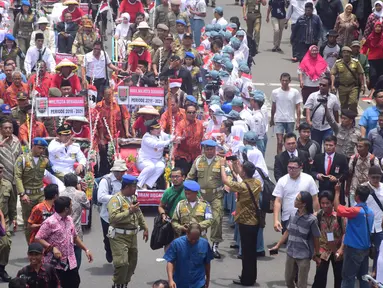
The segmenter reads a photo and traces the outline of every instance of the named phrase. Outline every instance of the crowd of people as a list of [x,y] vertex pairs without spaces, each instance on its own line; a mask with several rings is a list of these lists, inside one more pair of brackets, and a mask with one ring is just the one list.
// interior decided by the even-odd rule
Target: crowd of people
[[[279,248],[286,244],[285,280],[287,287],[307,287],[311,259],[317,264],[313,287],[326,287],[329,264],[333,266],[334,288],[353,288],[357,279],[361,288],[370,287],[361,277],[369,274],[379,282],[383,282],[383,187],[381,183],[383,162],[383,67],[383,1],[354,0],[345,5],[339,0],[256,0],[234,1],[247,26],[244,30],[238,17],[224,18],[224,8],[212,1],[213,20],[208,13],[209,0],[160,0],[89,1],[87,9],[75,0],[56,3],[51,12],[45,2],[0,0],[0,70],[0,279],[13,287],[81,287],[80,269],[83,251],[90,263],[94,256],[85,244],[90,240],[83,237],[82,214],[94,204],[98,205],[106,260],[114,265],[113,288],[125,288],[130,283],[139,262],[137,240],[139,231],[147,242],[150,232],[139,202],[137,191],[163,190],[150,246],[163,247],[168,279],[155,282],[153,288],[209,287],[212,260],[221,258],[219,246],[223,240],[223,218],[226,210],[234,232],[234,246],[242,263],[242,272],[234,284],[252,287],[257,281],[257,258],[266,256],[263,233],[266,214],[273,213],[273,229],[283,235],[269,253],[276,255]],[[292,62],[296,62],[300,89],[289,87],[293,76],[286,72],[279,75],[280,86],[267,96],[253,84],[251,70],[261,45],[262,7],[267,5],[266,22],[271,22],[274,32],[272,53],[281,53],[282,32],[291,25]],[[69,98],[84,99],[84,115],[40,117],[42,108],[36,98]],[[30,264],[19,271],[13,280],[6,271],[12,245],[11,236],[23,223]],[[162,105],[123,105],[121,90],[135,87],[154,88],[163,96]],[[126,141],[139,143],[138,155],[122,156],[120,148]],[[366,96],[375,103],[360,115],[358,109],[359,98]],[[273,176],[266,163],[266,150],[275,152]],[[273,126],[277,138],[276,149],[268,144],[268,129]],[[159,230],[169,233],[165,240],[158,236]],[[269,97],[271,104],[270,112],[264,103]],[[105,50],[111,43],[112,55]],[[108,29],[112,30],[112,37],[108,39]],[[369,256],[373,261],[369,272]]]

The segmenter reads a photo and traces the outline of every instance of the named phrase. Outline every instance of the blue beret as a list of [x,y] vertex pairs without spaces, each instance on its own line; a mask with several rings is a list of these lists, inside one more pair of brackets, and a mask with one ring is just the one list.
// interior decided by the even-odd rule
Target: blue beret
[[197,101],[195,97],[191,95],[187,95],[186,98],[186,100],[191,102],[195,104],[197,104]]
[[8,33],[4,35],[6,36],[4,38],[11,41],[16,41],[15,37],[12,35],[12,34]]
[[194,192],[198,192],[200,190],[200,186],[196,181],[190,180],[185,180],[183,184],[185,190],[186,190]]
[[22,7],[23,5],[26,6],[31,7],[31,5],[29,1],[25,0],[23,0],[21,3]]
[[185,54],[185,58],[188,57],[194,59],[195,59],[195,54],[194,56],[193,52],[186,52]]
[[123,175],[122,179],[122,183],[129,184],[136,184],[138,181],[136,177],[129,174],[124,174],[126,175]]
[[176,20],[177,25],[178,24],[181,24],[185,26],[186,26],[186,22],[184,20],[180,19]]
[[42,138],[38,137],[37,137],[33,139],[33,145],[36,145],[46,147],[48,146],[48,144],[46,140]]
[[213,140],[209,139],[209,140],[202,141],[201,144],[203,146],[215,147],[217,146],[217,142]]
[[10,105],[6,104],[1,104],[0,107],[1,112],[4,114],[10,114],[12,113]]
[[258,140],[258,138],[257,134],[253,131],[249,131],[244,134],[244,138],[243,139],[249,142],[254,143]]

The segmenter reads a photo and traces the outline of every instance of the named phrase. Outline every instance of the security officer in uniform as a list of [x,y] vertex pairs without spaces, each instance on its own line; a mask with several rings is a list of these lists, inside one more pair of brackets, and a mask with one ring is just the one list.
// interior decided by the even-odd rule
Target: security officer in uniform
[[[188,52],[189,52],[193,53],[194,57],[194,64],[199,67],[200,67],[204,64],[200,54],[196,49],[192,47],[193,39],[193,35],[189,33],[185,33],[181,42],[180,49],[177,49],[176,51],[176,55],[177,55],[182,59],[186,58],[185,57],[185,53]],[[186,46],[185,43],[190,44],[187,48]],[[190,41],[190,43],[187,42]]]
[[152,31],[147,23],[147,22],[144,21],[139,23],[137,29],[138,31],[135,32],[132,38],[132,42],[133,41],[138,38],[140,38],[144,40],[146,44],[148,44],[150,47],[152,44],[152,40],[155,36],[155,33]]
[[18,104],[16,107],[12,108],[12,118],[16,120],[19,126],[25,123],[28,109],[25,108],[28,106],[28,101],[27,94],[23,92],[18,92],[16,98],[17,96],[17,100]]
[[[5,225],[5,230],[10,227],[11,224],[17,225],[16,219],[17,215],[16,209],[17,195],[13,191],[13,187],[11,182],[3,178],[3,172],[4,166],[0,163],[0,211],[2,212],[2,216],[0,213],[0,217],[4,217]],[[7,232],[6,235],[0,238],[0,279],[4,282],[8,282],[12,279],[5,270],[5,267],[8,263],[11,247],[11,237],[10,232]]]
[[[34,206],[44,201],[43,181],[45,170],[50,170],[51,166],[49,160],[44,154],[46,148],[49,144],[42,138],[33,138],[33,146],[31,150],[28,154],[22,154],[17,158],[15,166],[15,181],[17,193],[19,195],[21,204],[23,220],[25,227],[32,210]],[[30,229],[25,228],[25,235],[27,243],[29,243],[30,237]]]
[[220,258],[220,254],[218,248],[219,243],[223,241],[222,236],[223,201],[224,193],[221,175],[220,157],[216,155],[216,149],[217,143],[213,140],[206,140],[200,143],[203,148],[203,155],[197,157],[193,164],[191,169],[187,177],[187,180],[195,180],[196,178],[201,188],[201,194],[204,200],[208,201],[210,203],[212,211],[213,219],[211,227],[211,236],[210,238],[213,243],[213,253],[215,258]]
[[360,129],[355,127],[355,119],[358,114],[354,111],[347,109],[341,109],[341,124],[339,125],[335,120],[331,113],[325,105],[326,118],[331,127],[334,132],[334,135],[337,137],[336,152],[342,154],[346,155],[348,160],[354,155],[358,143],[362,138],[361,134]]
[[[355,59],[351,58],[352,51],[350,47],[344,46],[342,49],[342,59],[337,60],[335,64],[331,70],[332,91],[335,91],[335,86],[339,85],[338,89],[339,95],[339,99],[341,103],[341,109],[349,109],[354,111],[358,113],[357,107],[358,105],[359,92],[365,93],[364,73],[363,69],[360,63]],[[339,84],[334,83],[337,77],[339,80]]]
[[260,44],[260,34],[262,18],[260,5],[261,5],[265,6],[267,2],[266,0],[245,0],[245,2],[243,6],[243,17],[247,24],[247,33],[256,41],[258,48]]
[[186,12],[181,12],[180,10],[181,0],[171,0],[171,10],[168,14],[168,21],[167,25],[169,28],[169,32],[174,35],[177,34],[176,24],[176,20],[180,19],[185,21],[187,28],[187,32],[191,33],[190,21],[189,17]]
[[136,197],[135,195],[138,179],[131,175],[127,174],[122,177],[122,184],[121,191],[114,195],[112,197],[109,201],[107,207],[109,215],[109,224],[108,235],[113,257],[114,272],[113,279],[114,285],[111,287],[118,288],[123,288],[127,287],[136,268],[138,255],[137,244],[137,234],[140,230],[144,230],[143,238],[146,242],[148,239],[148,228]]
[[200,185],[196,182],[192,180],[187,180],[183,182],[186,199],[180,201],[177,205],[174,212],[172,220],[172,225],[177,234],[180,236],[185,234],[187,230],[190,223],[198,223],[201,227],[202,231],[201,234],[205,239],[207,230],[211,225],[212,219],[211,208],[209,203],[204,200],[198,199],[198,192],[200,189]]

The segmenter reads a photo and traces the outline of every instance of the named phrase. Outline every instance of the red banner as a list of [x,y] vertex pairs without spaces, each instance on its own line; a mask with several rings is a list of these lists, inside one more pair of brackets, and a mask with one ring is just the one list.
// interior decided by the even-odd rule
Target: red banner
[[58,64],[64,59],[67,59],[75,64],[79,64],[78,63],[77,57],[74,57],[70,54],[62,53],[58,53],[58,51],[55,55],[55,60],[57,65]]
[[161,199],[164,192],[164,190],[137,190],[137,200],[140,204],[140,206],[155,206],[159,205]]

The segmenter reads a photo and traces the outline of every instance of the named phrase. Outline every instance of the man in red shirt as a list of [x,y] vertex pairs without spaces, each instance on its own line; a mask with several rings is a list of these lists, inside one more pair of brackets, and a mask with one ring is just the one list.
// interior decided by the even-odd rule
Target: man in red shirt
[[79,78],[75,72],[77,71],[78,67],[74,63],[67,59],[63,59],[56,67],[56,71],[59,72],[53,76],[52,85],[52,87],[61,88],[62,81],[67,79],[70,83],[71,89],[71,93],[75,95],[79,93],[81,90],[81,84]]
[[40,65],[39,74],[37,81],[36,80],[36,74],[31,75],[31,76],[28,80],[28,86],[31,92],[32,90],[33,92],[33,88],[36,87],[36,91],[39,93],[38,97],[48,97],[48,92],[50,87],[52,87],[52,79],[53,75],[52,75],[48,72],[47,71],[47,67],[45,62],[43,61],[38,61],[38,65]]
[[140,1],[136,0],[122,0],[118,12],[118,18],[120,18],[120,15],[123,13],[128,13],[130,16],[130,23],[134,23],[135,22],[136,14],[139,12],[144,13],[144,9],[142,4]]
[[90,139],[91,134],[90,136],[89,122],[85,117],[81,116],[70,116],[64,121],[68,124],[72,126],[72,133],[73,137],[78,138]]
[[12,79],[13,83],[7,88],[3,96],[4,103],[10,105],[12,109],[13,107],[17,106],[17,94],[20,92],[26,93],[28,96],[29,92],[28,85],[24,83],[22,83],[22,76],[21,72],[17,71],[14,71],[12,75]]
[[149,120],[155,119],[159,117],[159,112],[152,106],[144,106],[138,110],[137,115],[139,116],[132,126],[133,137],[139,137],[141,138],[147,131],[147,126],[145,126],[145,122]]
[[132,51],[129,55],[128,62],[128,68],[127,70],[130,74],[130,72],[135,73],[138,66],[138,61],[140,60],[144,60],[148,62],[148,71],[152,70],[151,69],[152,63],[151,55],[149,51],[148,50],[148,46],[142,38],[137,38],[129,45],[132,47]]
[[62,21],[66,20],[65,19],[65,15],[66,13],[70,13],[72,16],[72,21],[78,24],[79,25],[81,25],[82,18],[85,16],[84,12],[78,7],[79,3],[75,0],[68,0],[66,1],[62,4],[69,7],[65,9],[64,9],[62,13],[61,20]]

